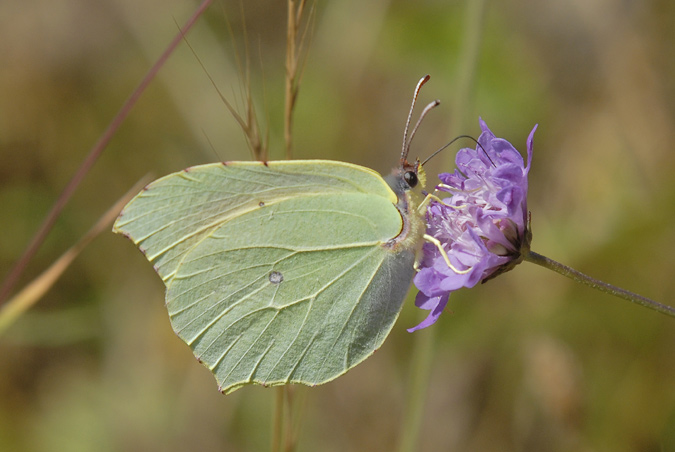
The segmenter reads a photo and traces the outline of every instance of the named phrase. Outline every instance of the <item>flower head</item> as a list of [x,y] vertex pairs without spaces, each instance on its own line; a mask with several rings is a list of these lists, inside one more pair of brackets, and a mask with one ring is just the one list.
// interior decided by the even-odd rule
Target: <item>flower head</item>
[[416,306],[431,311],[426,319],[408,332],[428,327],[436,321],[447,304],[450,293],[462,287],[472,287],[511,269],[521,262],[524,254],[529,250],[531,235],[528,226],[527,193],[528,184],[527,177],[531,164],[533,136],[537,126],[533,128],[527,140],[527,166],[518,151],[505,139],[495,137],[483,120],[479,119],[482,132],[475,149],[465,148],[460,150],[456,157],[456,169],[454,173],[443,173],[438,176],[441,182],[435,189],[451,194],[441,201],[432,201],[427,211],[427,235],[433,237],[438,243],[425,243],[419,271],[413,280],[419,291],[416,298]]

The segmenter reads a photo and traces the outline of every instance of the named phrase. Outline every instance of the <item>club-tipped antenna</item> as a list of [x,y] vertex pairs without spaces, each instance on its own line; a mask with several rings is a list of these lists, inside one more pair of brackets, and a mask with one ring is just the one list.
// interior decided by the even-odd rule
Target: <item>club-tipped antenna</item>
[[464,138],[469,139],[476,143],[477,146],[481,148],[490,162],[491,162],[493,166],[496,166],[488,154],[480,143],[473,137],[469,135],[459,135],[433,153],[421,163],[421,166],[424,166],[430,159],[434,157],[442,151],[460,139]]
[[402,165],[406,160],[408,155],[410,144],[422,120],[431,109],[437,106],[441,102],[437,100],[427,105],[420,116],[420,117],[412,131],[408,140],[408,133],[413,111],[416,103],[417,98],[422,86],[430,79],[430,75],[426,75],[420,79],[415,89],[411,106],[404,130],[402,149],[401,160]]

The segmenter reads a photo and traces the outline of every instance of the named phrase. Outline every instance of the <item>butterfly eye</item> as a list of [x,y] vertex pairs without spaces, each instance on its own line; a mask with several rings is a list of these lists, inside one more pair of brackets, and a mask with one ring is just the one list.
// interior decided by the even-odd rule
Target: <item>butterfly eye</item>
[[414,188],[418,183],[418,179],[417,174],[413,171],[406,171],[403,176],[403,178],[410,188]]

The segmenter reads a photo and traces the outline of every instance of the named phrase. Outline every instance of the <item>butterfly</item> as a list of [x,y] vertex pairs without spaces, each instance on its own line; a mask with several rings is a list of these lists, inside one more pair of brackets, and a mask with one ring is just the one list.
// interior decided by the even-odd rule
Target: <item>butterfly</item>
[[[424,241],[425,221],[413,190],[425,178],[419,160],[412,164],[406,161],[410,143],[407,137],[413,110],[421,86],[429,80],[428,75],[418,82],[406,125],[400,164],[386,180],[372,169],[340,161],[316,160],[212,163],[192,167],[155,180],[127,204],[115,222],[113,231],[130,238],[150,261],[166,286],[166,304],[173,329],[215,377],[221,392],[227,393],[252,383],[268,386],[297,383],[313,386],[333,380],[367,358],[382,345],[396,321],[414,275],[416,259]],[[425,108],[411,134],[411,140],[426,113],[438,104],[436,100]]]

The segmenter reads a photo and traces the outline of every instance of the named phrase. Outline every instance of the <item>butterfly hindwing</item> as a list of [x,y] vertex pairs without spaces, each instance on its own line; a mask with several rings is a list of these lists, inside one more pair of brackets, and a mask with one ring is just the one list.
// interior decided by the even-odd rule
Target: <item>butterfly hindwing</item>
[[396,196],[379,175],[370,169],[339,162],[317,161],[294,161],[286,162],[216,164],[200,166],[161,179],[152,184],[126,207],[115,228],[130,237],[145,253],[167,285],[167,305],[174,330],[192,348],[194,353],[215,375],[222,390],[227,392],[249,383],[272,385],[296,382],[313,385],[332,380],[366,358],[381,345],[396,320],[413,274],[414,252],[405,250],[394,252],[384,244],[400,234],[403,218],[395,205]]

